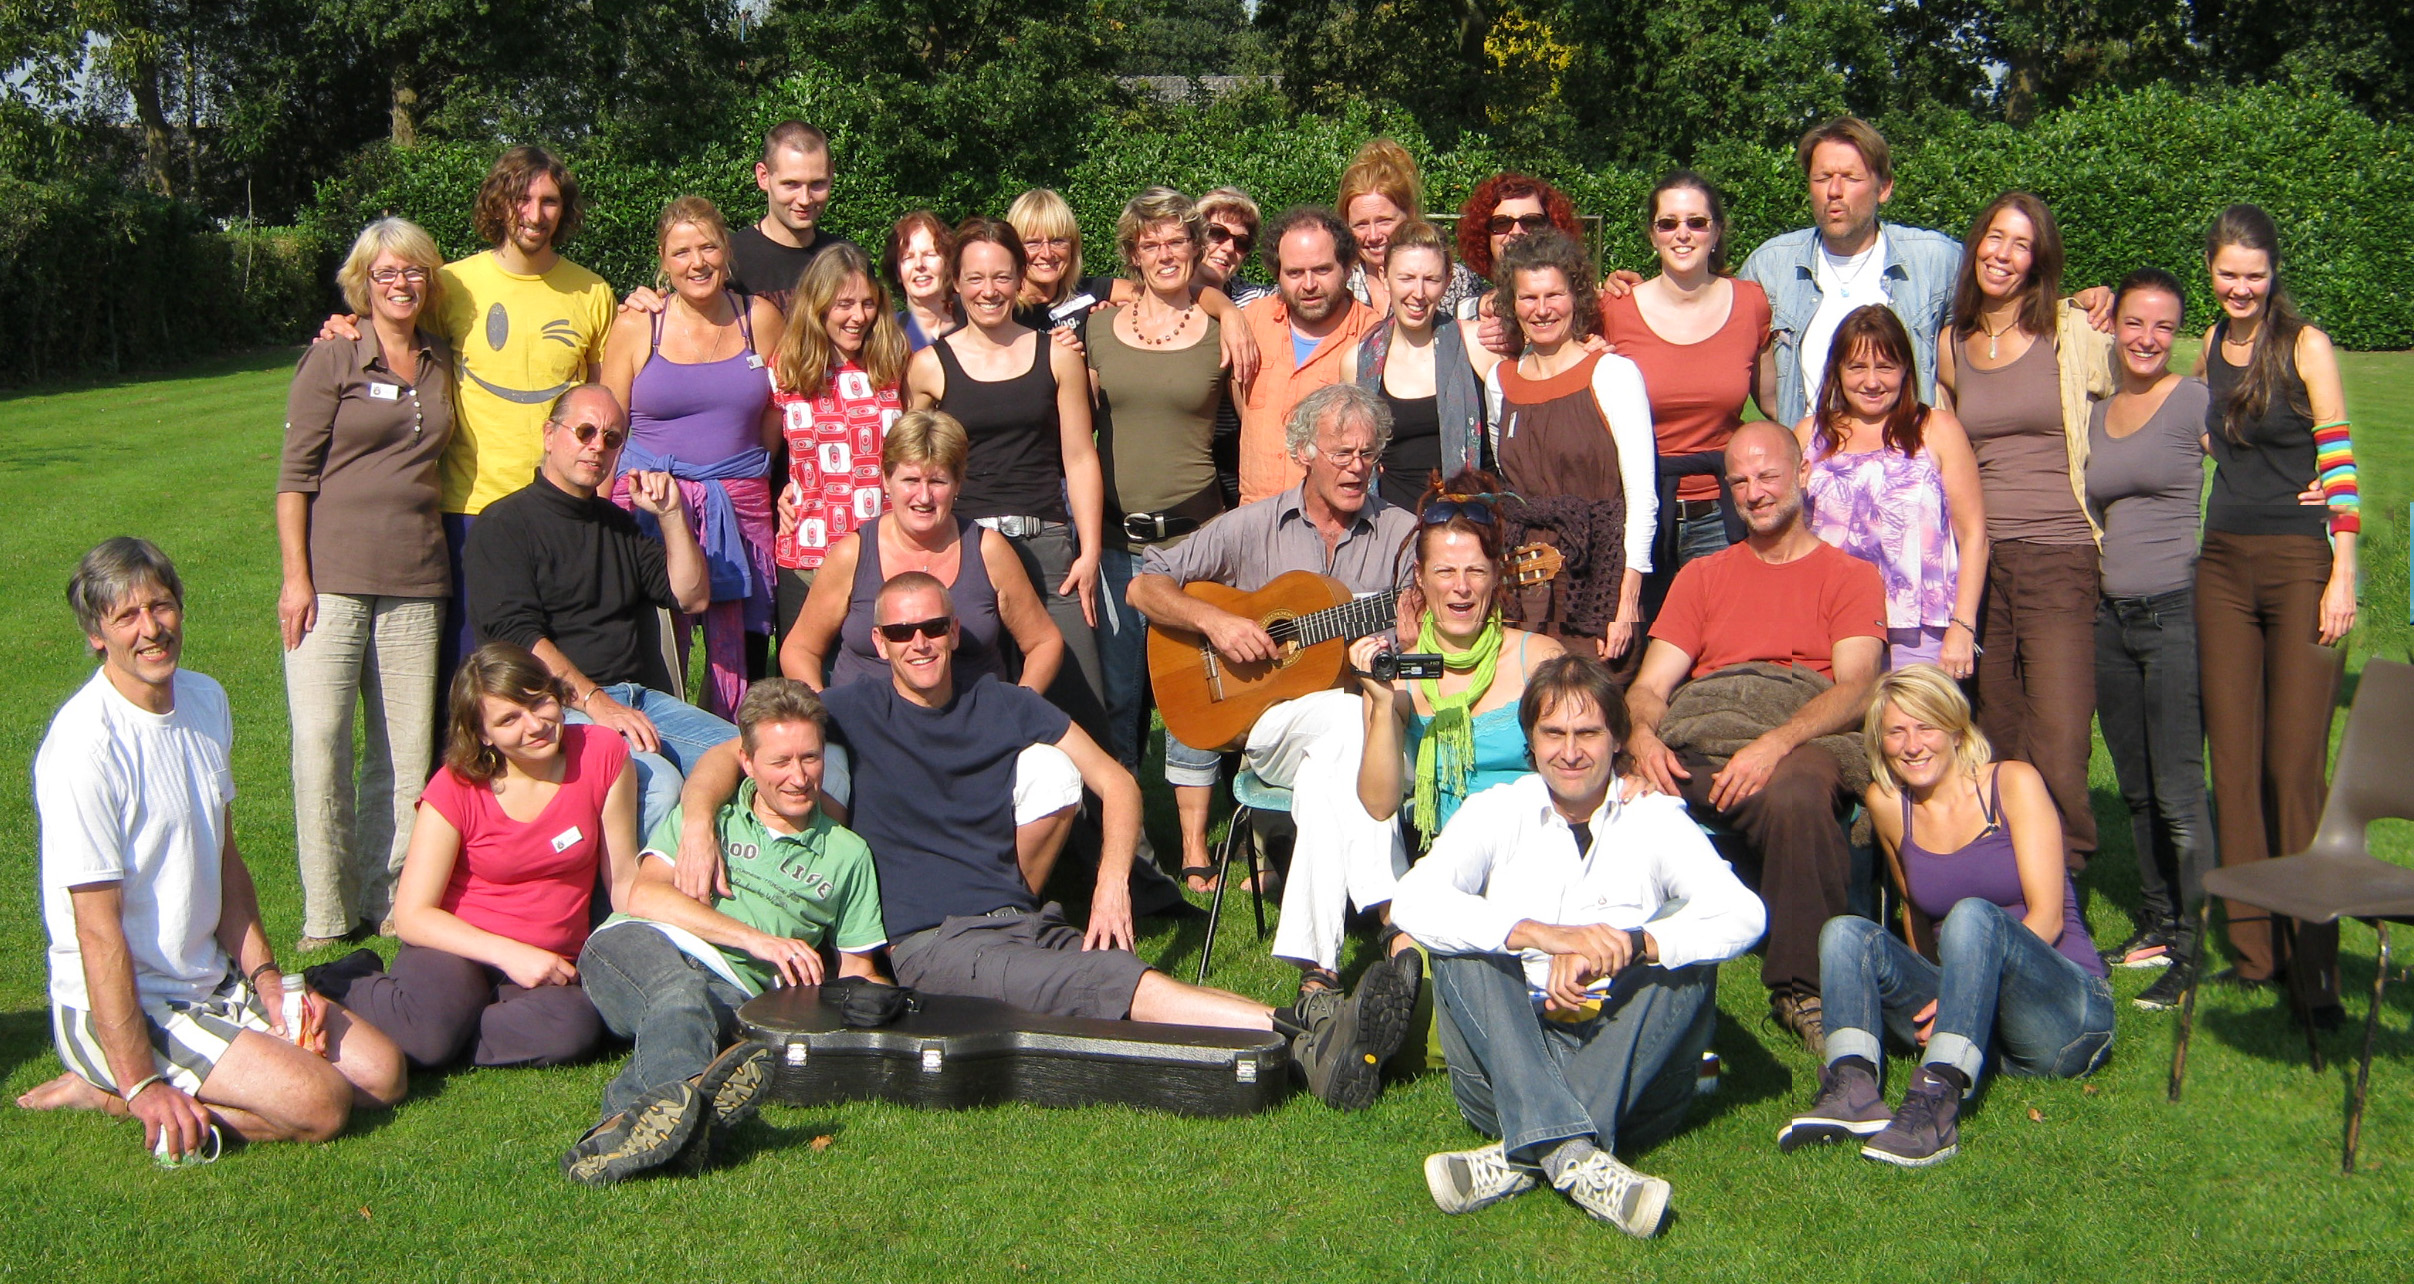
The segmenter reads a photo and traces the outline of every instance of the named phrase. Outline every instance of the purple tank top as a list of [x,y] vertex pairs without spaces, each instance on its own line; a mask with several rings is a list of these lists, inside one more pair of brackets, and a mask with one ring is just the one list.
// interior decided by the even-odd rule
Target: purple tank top
[[[1987,829],[1957,851],[1939,853],[1923,848],[1913,839],[1913,807],[1907,791],[1903,796],[1903,833],[1900,851],[1911,900],[1925,915],[1940,922],[1962,898],[1979,897],[1999,906],[2017,920],[2027,914],[2011,833],[2001,820],[1999,780],[1991,775],[1986,809]],[[2089,975],[2101,978],[2108,975],[2080,916],[2074,885],[2066,872],[2064,896],[2064,929],[2055,948]]]
[[659,355],[664,313],[653,315],[653,347],[645,364],[633,379],[629,409],[631,441],[655,455],[675,458],[685,464],[708,465],[762,446],[761,423],[772,393],[770,378],[755,348],[746,295],[731,295],[747,350],[722,361],[688,364],[669,361]]
[[[1000,649],[1002,626],[995,590],[980,552],[984,530],[968,518],[956,517],[960,544],[959,567],[949,592],[959,624],[959,642],[953,665],[954,680],[960,691],[983,673],[1011,683]],[[859,548],[849,604],[827,682],[832,687],[863,679],[889,681],[889,665],[877,652],[872,630],[875,599],[886,578],[880,562],[879,528],[889,517],[884,514],[858,530]]]

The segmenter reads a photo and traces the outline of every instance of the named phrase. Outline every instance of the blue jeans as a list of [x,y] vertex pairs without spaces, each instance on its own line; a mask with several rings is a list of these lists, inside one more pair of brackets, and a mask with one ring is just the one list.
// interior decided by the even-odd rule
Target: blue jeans
[[2095,624],[2098,718],[2131,820],[2141,888],[2140,926],[2177,926],[2192,941],[2195,921],[2185,913],[2201,902],[2203,874],[2214,865],[2216,852],[2206,786],[2194,590],[2191,586],[2152,596],[2100,599]]
[[1883,1065],[1881,1027],[1906,1046],[1916,1046],[1915,1014],[1933,999],[1938,1006],[1923,1062],[1954,1066],[1976,1086],[1991,1041],[2006,1074],[2068,1078],[2093,1072],[2111,1051],[2115,1022],[2109,983],[2086,972],[1997,905],[1971,897],[1957,903],[1936,930],[1940,964],[1931,964],[1872,920],[1844,915],[1830,920],[1821,933],[1821,988],[1828,1060],[1854,1055]]
[[1125,601],[1125,595],[1143,560],[1141,551],[1109,547],[1102,554],[1098,590],[1096,641],[1099,654],[1108,736],[1105,748],[1130,771],[1138,768],[1145,736],[1143,726],[1148,697],[1146,654],[1146,619]]
[[[641,842],[652,835],[655,826],[677,805],[684,775],[706,751],[738,735],[733,724],[675,697],[633,682],[598,687],[606,696],[648,717],[658,733],[660,753],[631,751],[640,786]],[[585,724],[593,720],[575,709],[566,711],[566,722]]]
[[750,996],[690,957],[661,932],[644,925],[624,924],[591,935],[577,962],[581,982],[605,1025],[620,1037],[635,1041],[629,1062],[604,1090],[601,1118],[606,1119],[627,1109],[648,1090],[692,1077],[706,1069],[736,1030],[736,1010]]
[[1695,1096],[1699,1059],[1715,1032],[1715,964],[1671,970],[1637,966],[1621,976],[1599,1017],[1568,1024],[1542,1017],[1532,1002],[1519,956],[1437,954],[1431,959],[1437,1013],[1454,1097],[1466,1122],[1485,1135],[1500,1138],[1511,1160],[1530,1165],[1563,1140],[1586,1138],[1605,1149],[1646,1147],[1675,1132]]

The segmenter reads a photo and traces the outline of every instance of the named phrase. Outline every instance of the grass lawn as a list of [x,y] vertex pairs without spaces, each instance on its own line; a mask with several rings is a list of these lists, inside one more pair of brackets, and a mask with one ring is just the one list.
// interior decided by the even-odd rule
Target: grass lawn
[[[2342,1106],[2372,974],[2373,934],[2350,925],[2343,950],[2351,1031],[2329,1038],[2330,1070],[2318,1076],[2270,1001],[2206,993],[2185,1103],[2163,1099],[2174,1020],[2129,1006],[2147,974],[2117,976],[2121,1026],[2114,1060],[2088,1083],[1995,1080],[1964,1121],[1962,1156],[1925,1174],[1883,1169],[1843,1149],[1781,1157],[1771,1139],[1816,1081],[1811,1061],[1765,1026],[1755,959],[1725,969],[1718,1046],[1729,1073],[1688,1130],[1638,1161],[1674,1184],[1673,1219],[1657,1242],[1629,1241],[1546,1192],[1457,1220],[1434,1211],[1419,1176],[1426,1152],[1475,1144],[1439,1074],[1397,1086],[1372,1112],[1343,1118],[1304,1098],[1242,1122],[1190,1121],[1115,1109],[924,1113],[881,1105],[767,1110],[710,1175],[592,1192],[557,1176],[557,1155],[590,1121],[617,1058],[566,1070],[423,1073],[398,1111],[357,1117],[349,1135],[328,1147],[266,1147],[183,1173],[155,1170],[131,1125],[91,1115],[0,1112],[0,1275],[412,1278],[566,1276],[638,1279],[1518,1279],[2403,1280],[2414,1216],[2414,984],[2390,991],[2359,1175],[2337,1173]],[[60,591],[77,555],[101,538],[133,530],[177,558],[190,592],[187,664],[224,682],[236,708],[237,833],[259,881],[272,939],[289,947],[299,928],[270,506],[290,353],[271,351],[163,377],[0,398],[0,501],[11,515],[0,551],[0,654],[15,655],[0,707],[0,926],[0,1079],[12,1096],[59,1072],[48,1029],[29,762],[53,711],[91,672]],[[2407,502],[2414,497],[2414,353],[2346,356],[2367,504],[2364,611],[2355,658],[2407,654]],[[2094,796],[2105,849],[2090,875],[2093,935],[2118,940],[2136,892],[2126,824],[2106,758],[2096,756]],[[1216,958],[1218,982],[1279,1002],[1293,974],[1262,957],[1243,905]],[[1146,932],[1142,954],[1186,975],[1201,933],[1190,925]],[[1172,841],[1160,784],[1151,788],[1161,849]],[[2390,854],[2408,860],[2407,829],[2391,827]]]

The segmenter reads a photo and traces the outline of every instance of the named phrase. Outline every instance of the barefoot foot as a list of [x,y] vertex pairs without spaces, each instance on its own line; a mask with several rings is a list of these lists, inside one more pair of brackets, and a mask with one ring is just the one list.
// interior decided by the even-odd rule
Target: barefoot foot
[[79,1109],[104,1109],[117,1098],[71,1072],[67,1072],[19,1096],[16,1100],[19,1107],[31,1110]]

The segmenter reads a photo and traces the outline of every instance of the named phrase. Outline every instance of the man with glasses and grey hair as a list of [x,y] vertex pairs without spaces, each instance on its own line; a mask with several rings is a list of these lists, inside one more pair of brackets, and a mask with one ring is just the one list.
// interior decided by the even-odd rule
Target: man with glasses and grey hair
[[[1126,597],[1152,623],[1200,634],[1230,663],[1262,662],[1276,658],[1280,649],[1262,626],[1181,591],[1183,585],[1204,580],[1252,593],[1286,572],[1305,570],[1332,577],[1360,596],[1397,588],[1405,581],[1414,514],[1383,502],[1375,486],[1380,457],[1390,437],[1390,414],[1376,393],[1353,384],[1331,384],[1303,395],[1285,422],[1286,451],[1305,477],[1289,490],[1220,515],[1177,546],[1151,548]],[[1406,860],[1398,828],[1368,815],[1355,790],[1365,731],[1358,693],[1338,688],[1276,705],[1258,719],[1246,739],[1245,766],[1265,783],[1291,789],[1298,835],[1273,953],[1303,967],[1302,993],[1337,994],[1336,968],[1346,909],[1385,907]],[[1166,778],[1174,786],[1183,830],[1185,876],[1211,876],[1206,844],[1208,800],[1217,778],[1218,756],[1167,738]],[[1386,963],[1404,970],[1412,989],[1421,977],[1417,957],[1401,937],[1387,936],[1397,950]]]
[[471,532],[462,559],[471,614],[479,642],[506,640],[531,650],[570,691],[569,720],[607,726],[628,741],[640,777],[642,831],[648,833],[676,805],[682,776],[705,751],[736,736],[735,726],[682,700],[684,683],[663,645],[660,609],[699,613],[710,595],[709,571],[674,480],[666,472],[633,472],[630,487],[634,515],[602,497],[628,434],[627,415],[608,388],[584,383],[564,393],[543,425],[541,466],[531,483],[489,505]]
[[53,1033],[66,1072],[17,1099],[27,1109],[97,1109],[142,1121],[146,1141],[164,1164],[213,1160],[225,1129],[247,1140],[327,1140],[342,1130],[354,1106],[388,1106],[408,1089],[401,1055],[389,1039],[336,1005],[309,995],[289,1028],[284,981],[265,934],[251,877],[232,837],[231,706],[217,681],[181,668],[182,584],[173,564],[149,541],[121,535],[85,554],[66,592],[99,669],[54,717],[34,764]]

